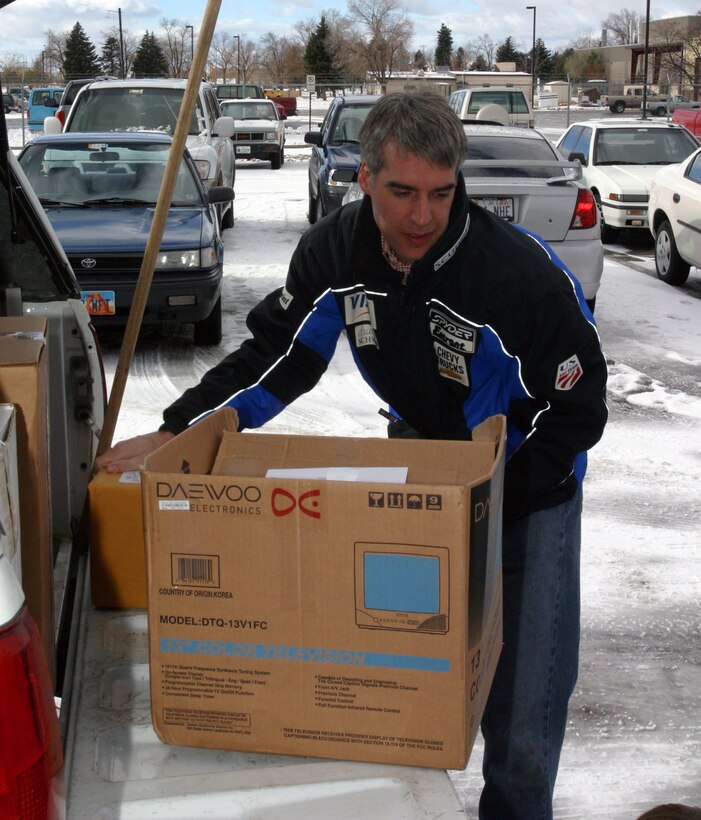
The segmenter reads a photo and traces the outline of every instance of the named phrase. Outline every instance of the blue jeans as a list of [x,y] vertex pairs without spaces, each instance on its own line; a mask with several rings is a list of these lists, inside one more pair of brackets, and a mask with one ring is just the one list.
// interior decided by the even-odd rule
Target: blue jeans
[[572,500],[550,509],[538,511],[503,528],[504,644],[481,726],[484,739],[483,773],[485,781],[479,808],[479,820],[551,820],[553,792],[566,725],[568,702],[577,679],[580,629],[580,589],[581,489]]

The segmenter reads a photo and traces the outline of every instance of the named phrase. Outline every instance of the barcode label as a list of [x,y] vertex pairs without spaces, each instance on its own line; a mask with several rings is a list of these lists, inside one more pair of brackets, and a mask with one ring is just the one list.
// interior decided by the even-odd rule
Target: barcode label
[[171,554],[171,577],[173,585],[184,586],[194,586],[219,587],[219,557],[210,555],[198,556],[183,554]]

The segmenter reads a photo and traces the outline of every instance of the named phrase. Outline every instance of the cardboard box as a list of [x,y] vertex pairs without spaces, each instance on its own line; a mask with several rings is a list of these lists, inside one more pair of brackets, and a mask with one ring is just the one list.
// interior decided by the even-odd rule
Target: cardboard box
[[140,473],[136,472],[113,474],[101,470],[89,483],[91,600],[95,607],[124,607],[145,608],[147,601],[145,555],[143,529]]
[[0,551],[9,561],[20,583],[22,579],[20,538],[19,485],[17,464],[16,411],[13,404],[0,404]]
[[17,413],[17,451],[20,511],[22,582],[29,610],[39,628],[50,671],[54,669],[53,556],[48,446],[48,381],[47,320],[38,316],[0,317],[0,402],[14,403]]
[[[484,440],[470,442],[237,434],[234,412],[226,407],[206,418],[148,457],[142,476],[149,596],[150,682],[153,726],[164,743],[461,769],[467,764],[501,648],[501,510],[505,425],[502,416],[488,421],[481,430]],[[331,467],[409,467],[407,484],[264,477],[268,468]]]

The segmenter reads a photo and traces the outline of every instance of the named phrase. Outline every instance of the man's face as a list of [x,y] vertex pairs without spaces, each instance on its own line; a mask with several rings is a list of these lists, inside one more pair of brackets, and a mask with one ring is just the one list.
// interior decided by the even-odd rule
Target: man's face
[[411,263],[422,258],[443,234],[447,226],[456,186],[456,173],[455,168],[435,165],[413,154],[400,152],[394,144],[389,144],[384,150],[385,164],[377,174],[371,174],[363,161],[359,167],[358,182],[363,192],[371,195],[374,218],[381,232],[400,260],[405,263]]

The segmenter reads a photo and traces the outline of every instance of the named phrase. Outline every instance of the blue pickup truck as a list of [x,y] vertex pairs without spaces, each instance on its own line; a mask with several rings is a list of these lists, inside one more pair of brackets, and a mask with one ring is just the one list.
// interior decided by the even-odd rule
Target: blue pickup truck
[[65,87],[59,86],[57,87],[36,87],[31,89],[28,100],[27,109],[27,117],[28,129],[31,131],[43,131],[44,127],[44,119],[48,116],[54,116],[57,110]]

